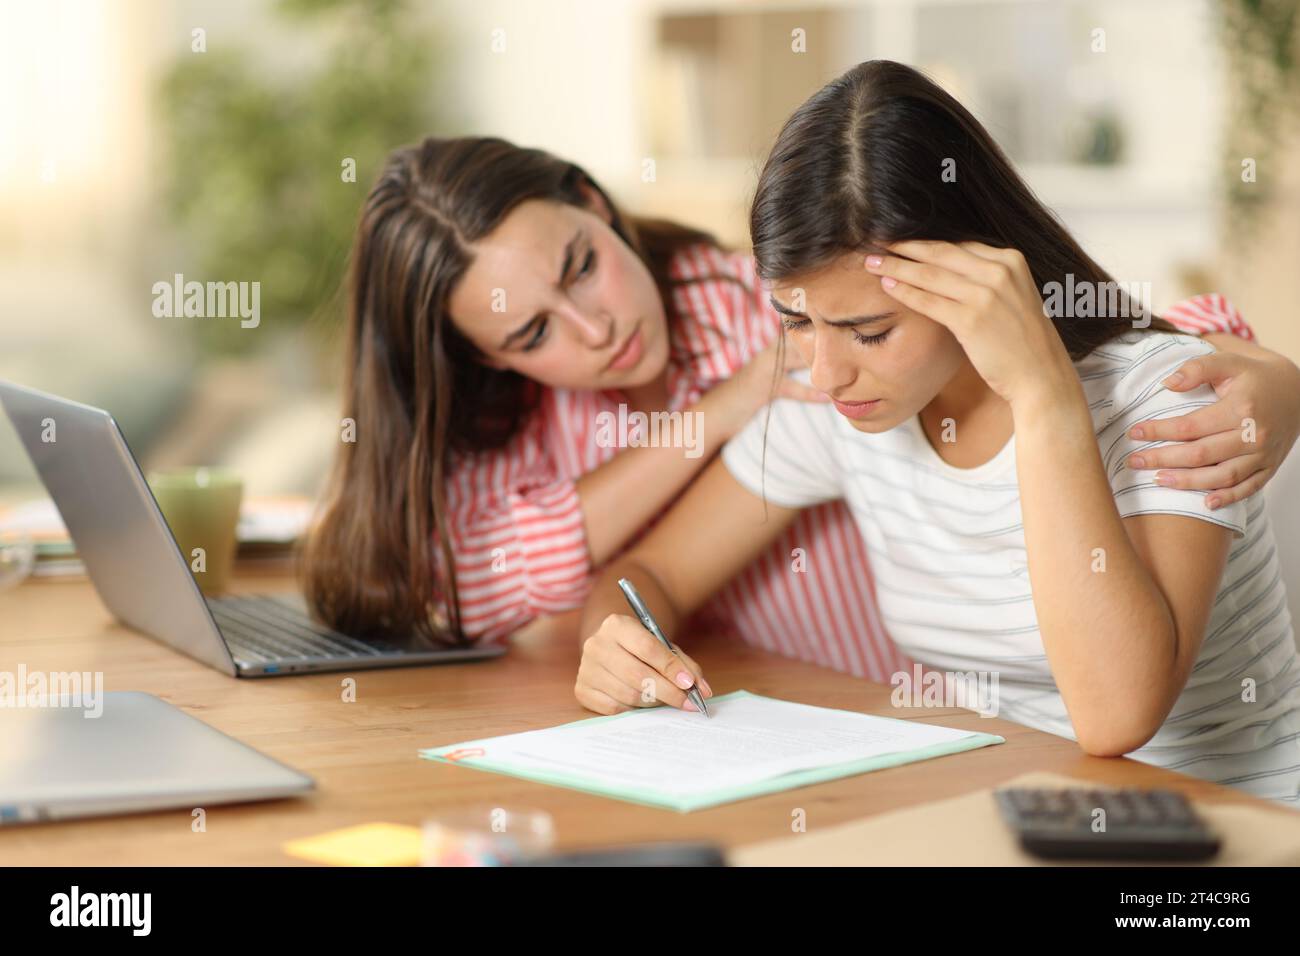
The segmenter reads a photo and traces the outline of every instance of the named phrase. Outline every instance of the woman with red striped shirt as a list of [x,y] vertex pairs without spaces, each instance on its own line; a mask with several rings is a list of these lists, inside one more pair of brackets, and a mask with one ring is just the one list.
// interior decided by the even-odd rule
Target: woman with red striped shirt
[[[352,424],[305,552],[304,585],[320,619],[346,633],[437,641],[500,640],[535,617],[581,607],[597,569],[637,540],[722,446],[774,394],[822,402],[825,397],[777,372],[775,342],[781,328],[747,254],[726,252],[701,231],[625,216],[579,166],[490,137],[426,141],[395,152],[366,200],[351,264],[345,422]],[[703,615],[766,649],[880,681],[909,664],[892,646],[877,614],[865,549],[842,502],[809,509],[714,599]],[[1272,372],[1246,326],[1220,297],[1204,296],[1164,314],[1189,332],[1210,333],[1221,349],[1185,387],[1234,376],[1266,390]],[[1185,466],[1209,448],[1212,463],[1235,462],[1233,481],[1209,467],[1177,472],[1184,487],[1219,488],[1226,502],[1253,492],[1289,449],[1227,447],[1224,430],[1201,419],[1184,444],[1155,451],[1156,466]],[[1295,436],[1297,422],[1263,422],[1260,431]]]

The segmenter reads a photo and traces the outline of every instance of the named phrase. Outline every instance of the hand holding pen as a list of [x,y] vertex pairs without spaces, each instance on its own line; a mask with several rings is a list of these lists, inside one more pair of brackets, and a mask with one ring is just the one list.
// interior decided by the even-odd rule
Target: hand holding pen
[[705,701],[713,694],[698,664],[680,649],[668,642],[634,587],[624,580],[623,594],[636,611],[637,603],[645,610],[649,625],[639,616],[609,614],[597,631],[584,641],[575,692],[578,702],[591,711],[606,715],[663,704],[688,711],[709,715]]
[[[627,578],[620,578],[618,584],[640,622],[670,653],[674,652],[673,647],[664,634],[633,584]],[[699,712],[709,717],[708,709],[700,692],[693,684],[687,691],[687,697]]]

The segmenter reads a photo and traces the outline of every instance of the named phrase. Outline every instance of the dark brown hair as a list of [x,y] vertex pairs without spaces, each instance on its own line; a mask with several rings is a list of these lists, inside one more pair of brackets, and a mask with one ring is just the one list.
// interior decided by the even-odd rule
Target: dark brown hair
[[[901,240],[977,241],[1022,252],[1040,291],[1072,274],[1075,285],[1113,283],[1111,276],[1089,257],[1049,210],[1040,203],[984,128],[960,103],[917,70],[892,61],[876,60],[859,64],[815,93],[785,123],[762,171],[751,210],[751,232],[760,277],[769,280],[785,279],[816,269],[849,252],[862,252]],[[1143,308],[1120,287],[1111,316],[1099,301],[1096,317],[1051,317],[1069,354],[1076,361],[1133,327],[1131,320]],[[1164,320],[1152,318],[1149,329],[1178,331]],[[943,181],[944,169],[955,171],[956,181]]]
[[490,234],[517,205],[529,199],[547,199],[579,206],[587,205],[586,187],[603,198],[612,214],[611,228],[642,258],[652,275],[673,321],[669,261],[680,248],[697,242],[716,243],[708,234],[672,223],[624,216],[583,169],[541,150],[522,148],[498,138],[429,139],[393,152],[364,203],[351,254],[343,416],[355,423],[355,441],[342,442],[319,514],[305,542],[300,572],[310,608],[321,621],[342,632],[364,638],[413,639],[437,643],[465,643],[444,492],[455,455],[502,448],[520,429],[537,407],[542,386],[512,371],[491,369],[448,317],[448,299],[473,259],[472,245]]

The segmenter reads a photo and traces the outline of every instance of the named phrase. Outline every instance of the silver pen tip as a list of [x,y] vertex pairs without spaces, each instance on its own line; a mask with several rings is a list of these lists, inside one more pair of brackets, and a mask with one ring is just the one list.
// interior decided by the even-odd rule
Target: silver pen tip
[[703,695],[697,688],[692,688],[693,701],[698,707],[703,715],[707,717],[712,717],[705,702]]

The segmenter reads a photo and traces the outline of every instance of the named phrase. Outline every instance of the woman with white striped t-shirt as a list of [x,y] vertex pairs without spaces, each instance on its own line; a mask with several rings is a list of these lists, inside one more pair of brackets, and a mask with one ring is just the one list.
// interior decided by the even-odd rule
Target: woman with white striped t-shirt
[[[1218,495],[1157,482],[1148,467],[1155,419],[1208,410],[1216,399],[1209,387],[1175,390],[1174,372],[1209,349],[1141,311],[1033,197],[979,124],[958,103],[916,71],[892,62],[863,63],[813,96],[788,120],[760,177],[751,217],[756,259],[812,386],[832,397],[833,407],[775,402],[738,435],[657,528],[602,576],[584,613],[584,654],[575,691],[582,704],[604,713],[639,704],[640,681],[652,680],[670,704],[693,679],[681,657],[657,648],[634,619],[618,614],[617,576],[632,578],[668,632],[807,508],[838,499],[848,504],[868,549],[881,616],[896,643],[919,663],[941,671],[996,675],[1000,715],[1077,741],[1091,755],[1126,755],[1292,803],[1300,802],[1300,668],[1272,537],[1259,497],[1222,504]],[[939,176],[948,156],[958,156],[956,181]],[[1252,431],[1253,408],[1237,406],[1240,426]],[[1062,304],[1060,288],[1090,291]]]

